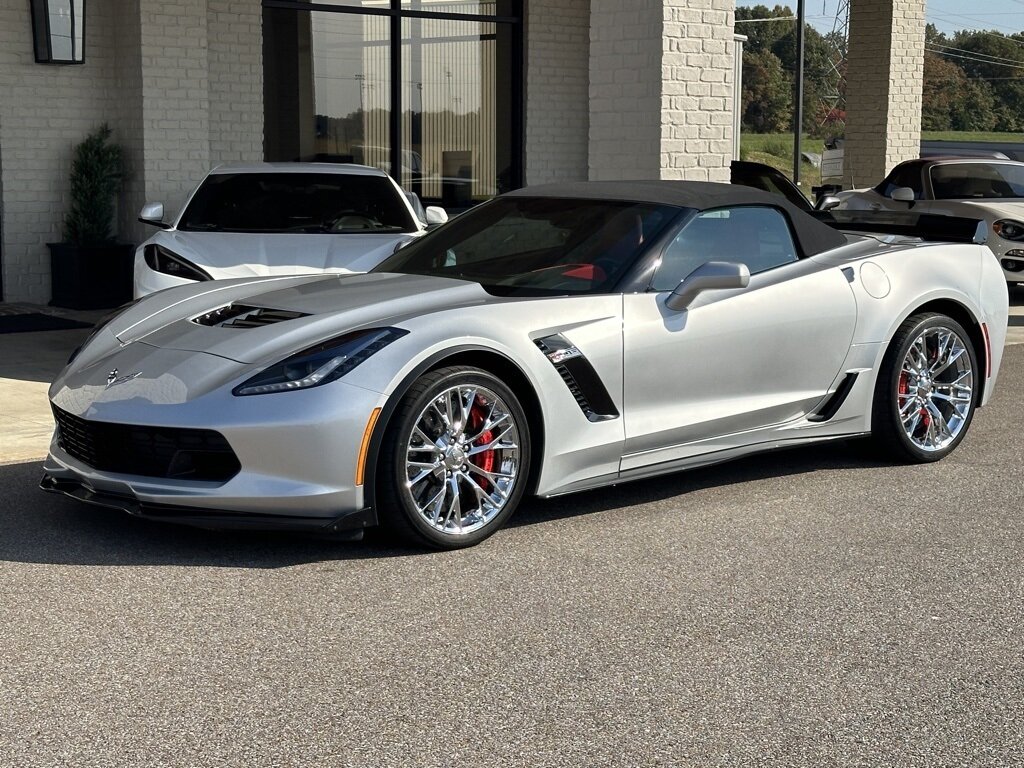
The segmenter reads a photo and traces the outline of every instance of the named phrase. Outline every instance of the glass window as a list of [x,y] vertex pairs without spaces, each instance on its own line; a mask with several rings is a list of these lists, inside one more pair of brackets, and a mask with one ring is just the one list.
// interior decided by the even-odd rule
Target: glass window
[[700,266],[710,261],[726,261],[746,264],[753,275],[796,260],[798,257],[786,216],[774,208],[752,206],[705,211],[690,221],[665,251],[652,284],[652,290],[667,291],[675,289],[682,280]]
[[264,50],[265,159],[272,161],[352,162],[386,170],[408,191],[428,202],[458,211],[520,185],[521,82],[512,82],[520,70],[519,0],[407,0],[393,4],[383,0],[335,0],[338,9],[310,11],[277,6],[264,8]]
[[611,289],[645,249],[680,212],[676,207],[594,200],[506,197],[474,209],[395,253],[373,271],[434,275],[476,281],[497,295],[530,294],[600,293]]
[[389,20],[386,16],[270,9],[264,9],[265,115],[265,158],[270,161],[306,161],[354,163],[375,167],[390,172],[390,79]]
[[272,173],[213,174],[204,181],[184,212],[179,229],[186,231],[227,232],[281,232],[366,234],[416,231],[416,227],[402,198],[390,179],[379,175]]
[[922,175],[920,163],[914,162],[897,166],[882,183],[875,190],[884,197],[890,198],[894,190],[898,188],[910,188],[914,193],[915,200],[921,199],[923,194],[922,185]]
[[979,198],[983,199],[1016,198],[1024,197],[1024,166],[1020,165],[989,163],[954,163],[934,165],[930,169],[932,187],[935,199],[962,199]]
[[402,85],[403,113],[401,185],[424,199],[451,209],[462,209],[511,189],[511,136],[510,29],[508,25],[456,20],[409,18],[402,21]]

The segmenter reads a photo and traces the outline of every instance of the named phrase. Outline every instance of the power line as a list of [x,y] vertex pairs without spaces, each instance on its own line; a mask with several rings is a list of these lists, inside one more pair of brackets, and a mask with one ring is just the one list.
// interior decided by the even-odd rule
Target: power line
[[1024,70],[1024,64],[1010,64],[999,62],[988,61],[971,56],[965,56],[934,49],[926,45],[924,49],[938,55],[960,59],[1010,68]]
[[1024,60],[1005,57],[1000,57],[966,49],[958,48],[951,46],[946,46],[936,43],[927,43],[934,48],[941,48],[945,50],[955,51],[980,57],[990,60],[994,63],[1004,62],[1008,62],[1016,64],[1024,64]]

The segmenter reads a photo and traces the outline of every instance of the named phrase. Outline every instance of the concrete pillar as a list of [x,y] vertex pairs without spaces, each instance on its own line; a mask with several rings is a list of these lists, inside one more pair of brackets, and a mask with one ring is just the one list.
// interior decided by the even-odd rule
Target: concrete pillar
[[919,157],[925,25],[925,0],[852,0],[850,5],[847,89],[846,141],[844,147],[844,187],[862,187],[876,184],[900,161]]
[[733,47],[734,0],[591,0],[589,178],[594,179],[675,179],[728,181],[732,147]]

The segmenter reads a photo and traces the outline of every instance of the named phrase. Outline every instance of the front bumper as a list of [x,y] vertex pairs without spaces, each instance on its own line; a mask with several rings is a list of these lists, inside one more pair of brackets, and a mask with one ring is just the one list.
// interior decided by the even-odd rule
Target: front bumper
[[313,533],[327,535],[352,534],[345,538],[361,539],[364,528],[378,524],[374,511],[368,508],[344,513],[332,518],[296,516],[221,510],[203,510],[195,508],[143,502],[133,496],[95,490],[83,481],[73,478],[59,478],[47,473],[43,477],[39,487],[47,492],[63,495],[84,503],[125,512],[136,517],[214,530],[248,530]]
[[[307,390],[247,397],[232,396],[230,388],[252,372],[239,364],[207,354],[154,348],[139,342],[125,346],[110,356],[64,372],[50,389],[53,406],[76,419],[119,428],[74,436],[75,445],[62,446],[60,432],[55,432],[43,470],[50,478],[45,487],[84,501],[97,502],[145,516],[216,527],[330,530],[335,523],[373,524],[370,494],[356,482],[361,440],[370,414],[385,401],[383,395],[339,381]],[[136,425],[141,432],[212,430],[222,437],[237,458],[238,472],[201,480],[202,473],[148,471],[147,461],[110,461],[111,451],[82,449],[82,440],[113,441]],[[104,372],[116,367],[139,375],[105,388]],[[112,453],[123,459],[124,449]]]

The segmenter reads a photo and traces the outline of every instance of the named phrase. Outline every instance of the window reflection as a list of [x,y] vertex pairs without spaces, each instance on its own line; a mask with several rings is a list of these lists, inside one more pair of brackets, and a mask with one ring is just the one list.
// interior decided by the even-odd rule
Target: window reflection
[[[265,159],[360,163],[385,170],[425,202],[459,210],[514,187],[518,181],[513,162],[519,135],[513,124],[513,24],[482,20],[405,16],[396,28],[388,15],[264,8]],[[509,12],[512,0],[405,0],[400,10],[415,13],[443,12],[470,15],[501,15]],[[367,0],[363,8],[390,9],[387,0]],[[391,72],[393,54],[401,60],[401,71]],[[398,145],[397,166],[392,168],[392,146]],[[400,39],[392,39],[392,29],[400,30]],[[399,77],[396,95],[391,78]],[[398,95],[400,110],[391,102]]]
[[268,160],[295,160],[365,164],[390,172],[390,139],[389,135],[390,91],[389,26],[388,17],[266,9],[264,18],[265,96],[265,155]]
[[510,189],[511,136],[509,59],[510,41],[507,26],[487,22],[410,18],[402,22],[402,96],[403,100],[402,143],[410,149],[409,166],[403,161],[401,184],[425,199],[438,201],[446,207],[460,208]]

